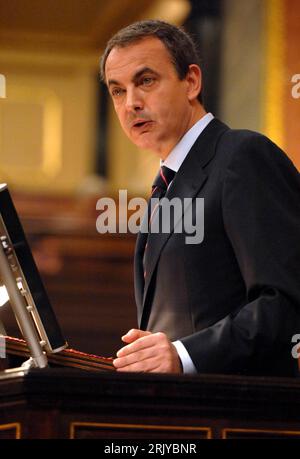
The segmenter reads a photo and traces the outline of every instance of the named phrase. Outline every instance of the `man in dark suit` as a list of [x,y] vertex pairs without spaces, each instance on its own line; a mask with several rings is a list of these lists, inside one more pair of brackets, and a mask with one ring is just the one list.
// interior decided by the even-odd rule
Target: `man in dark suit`
[[[131,329],[122,339],[126,344],[117,354],[114,364],[118,371],[251,374],[256,375],[297,375],[297,359],[291,357],[292,337],[300,331],[300,183],[299,174],[285,154],[267,138],[257,133],[244,130],[232,130],[204,110],[201,93],[201,70],[193,42],[183,30],[161,21],[149,21],[136,23],[122,30],[109,41],[101,62],[102,76],[107,85],[122,127],[130,139],[138,146],[156,152],[162,161],[158,180],[165,185],[160,203],[150,216],[150,220],[162,214],[168,200],[179,198],[179,202],[190,199],[190,213],[194,224],[203,225],[203,216],[197,206],[197,200],[204,200],[204,236],[200,243],[187,243],[187,229],[176,231],[179,220],[170,224],[170,231],[138,235],[135,256],[135,291],[140,329]],[[184,206],[180,220],[184,220],[187,210]],[[156,182],[152,192],[157,192],[161,185]]]

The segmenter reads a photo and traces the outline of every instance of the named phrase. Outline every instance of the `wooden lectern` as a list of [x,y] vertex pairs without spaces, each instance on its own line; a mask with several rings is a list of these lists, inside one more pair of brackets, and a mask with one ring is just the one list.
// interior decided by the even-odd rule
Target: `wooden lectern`
[[46,438],[105,439],[169,439],[179,441],[185,439],[209,439],[300,438],[300,380],[287,378],[265,378],[213,375],[191,376],[181,376],[108,372],[86,372],[78,369],[56,368],[32,369],[24,376],[7,378],[0,381],[0,439],[9,438],[36,439]]

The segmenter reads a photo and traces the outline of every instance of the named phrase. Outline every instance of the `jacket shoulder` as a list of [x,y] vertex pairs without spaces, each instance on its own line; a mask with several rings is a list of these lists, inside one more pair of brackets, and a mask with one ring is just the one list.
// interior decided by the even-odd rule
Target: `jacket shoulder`
[[260,164],[264,162],[276,164],[275,163],[294,168],[295,168],[292,162],[283,150],[270,139],[266,136],[258,132],[245,129],[232,129],[228,128],[219,139],[218,146],[219,151],[227,157],[228,164],[241,163],[245,163]]
[[223,134],[220,139],[219,146],[236,148],[239,147],[245,147],[253,145],[264,146],[271,144],[275,147],[278,148],[269,138],[262,134],[258,132],[245,129],[234,129],[228,128]]

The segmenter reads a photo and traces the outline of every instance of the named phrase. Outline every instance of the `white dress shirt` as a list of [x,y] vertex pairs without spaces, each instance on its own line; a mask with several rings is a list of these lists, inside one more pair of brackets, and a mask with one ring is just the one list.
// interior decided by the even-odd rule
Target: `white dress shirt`
[[[215,117],[210,113],[208,113],[204,116],[190,128],[190,129],[182,138],[169,154],[165,160],[161,161],[161,165],[163,165],[177,172],[196,140],[205,128],[211,121]],[[172,343],[176,348],[178,354],[182,364],[183,372],[187,374],[192,374],[197,372],[196,368],[188,352],[183,344],[180,340],[178,340]],[[168,185],[170,186],[172,182]]]

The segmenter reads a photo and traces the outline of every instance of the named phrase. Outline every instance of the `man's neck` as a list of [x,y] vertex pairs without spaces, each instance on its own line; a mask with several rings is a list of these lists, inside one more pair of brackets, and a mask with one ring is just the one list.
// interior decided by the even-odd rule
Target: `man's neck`
[[188,153],[199,136],[211,121],[214,117],[211,113],[207,113],[194,124],[185,134],[181,139],[175,146],[171,151],[164,161],[161,160],[161,164],[163,164],[169,168],[177,172]]
[[203,106],[197,101],[195,101],[195,102],[189,122],[188,122],[185,130],[174,145],[168,148],[167,150],[159,152],[159,156],[161,160],[161,161],[165,161],[169,155],[180,141],[193,126],[204,117],[207,113]]

